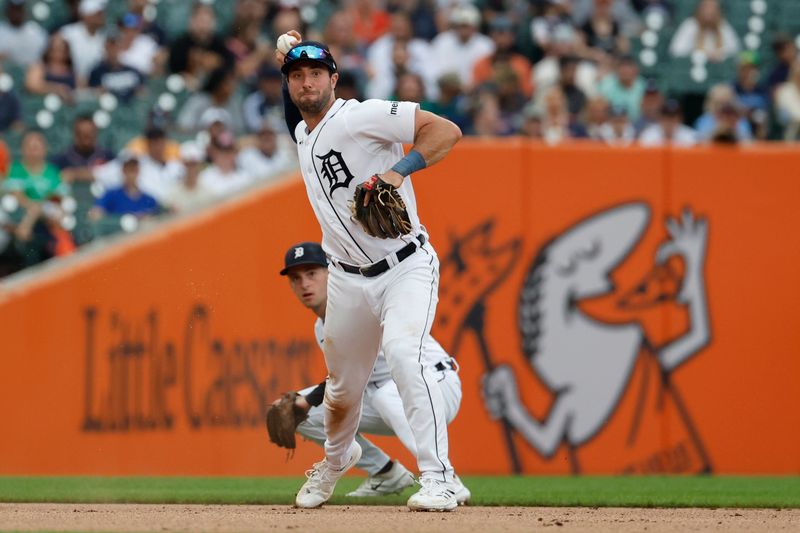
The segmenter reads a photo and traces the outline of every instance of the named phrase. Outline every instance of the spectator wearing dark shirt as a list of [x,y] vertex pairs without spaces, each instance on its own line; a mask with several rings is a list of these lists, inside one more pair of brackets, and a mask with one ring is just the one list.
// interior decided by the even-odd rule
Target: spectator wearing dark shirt
[[59,34],[53,34],[50,39],[40,61],[30,65],[26,71],[25,88],[30,93],[40,95],[55,93],[66,101],[72,101],[73,93],[77,86],[77,79],[72,60],[72,56],[69,43]]
[[138,184],[139,162],[134,154],[124,154],[122,158],[122,186],[110,189],[101,197],[97,200],[89,215],[94,220],[99,220],[105,215],[118,216],[130,214],[140,218],[150,216],[157,215],[161,209],[156,199],[140,189]]
[[94,181],[93,168],[114,159],[114,154],[109,150],[97,144],[97,128],[91,116],[83,115],[77,118],[73,125],[73,143],[66,151],[53,157],[51,161],[61,172],[61,176],[64,181],[69,183],[77,181],[88,182]]
[[352,71],[340,71],[336,87],[336,92],[337,98],[341,98],[344,100],[355,99],[361,101],[365,99],[358,80],[358,75]]
[[258,73],[257,90],[246,97],[243,103],[245,123],[249,132],[256,132],[260,129],[265,117],[272,114],[283,120],[282,77],[281,72],[275,67],[266,63],[261,66]]
[[[13,127],[22,126],[21,105],[20,101],[13,87],[6,90],[0,89],[0,132],[3,132]],[[2,73],[2,64],[0,64],[0,73]]]
[[673,4],[673,0],[632,0],[631,5],[639,14],[646,15],[651,12],[659,12],[666,15],[670,15],[673,11],[674,7]]
[[267,3],[262,0],[237,0],[233,8],[233,19],[228,30],[226,40],[226,46],[235,59],[237,75],[242,78],[251,79],[256,75],[261,64],[268,60],[273,60],[272,55],[273,49],[268,41],[262,34],[261,30],[264,24],[267,11]]
[[633,123],[637,136],[649,127],[659,123],[661,116],[664,103],[664,96],[661,92],[657,83],[651,79],[646,82],[644,94],[641,101],[639,118]]
[[106,36],[105,57],[91,72],[88,82],[89,86],[112,94],[124,103],[129,102],[144,85],[144,76],[136,69],[122,64],[119,57],[120,53],[119,36],[113,33]]
[[171,72],[182,74],[192,88],[196,88],[200,79],[207,73],[215,69],[226,66],[233,67],[234,63],[234,57],[228,49],[223,38],[216,33],[217,22],[214,10],[210,5],[198,2],[193,6],[187,33],[177,39],[170,47],[169,68]]
[[567,100],[567,106],[573,121],[582,111],[586,104],[587,98],[585,94],[576,84],[576,74],[578,65],[581,61],[577,56],[571,55],[560,57],[559,62],[560,75],[558,83],[562,90]]
[[788,80],[790,71],[793,63],[797,55],[797,48],[794,42],[790,36],[786,34],[778,34],[773,41],[772,48],[778,63],[772,70],[769,75],[767,81],[768,90],[772,96],[777,87]]
[[471,131],[472,127],[471,117],[469,111],[469,100],[463,89],[461,80],[457,73],[449,73],[440,77],[438,81],[439,95],[438,99],[431,104],[431,111],[455,123],[463,131]]
[[743,108],[744,115],[750,123],[751,127],[757,138],[765,138],[767,133],[767,120],[769,108],[769,97],[766,87],[761,83],[758,64],[758,58],[756,53],[748,51],[740,54],[736,80],[734,84],[734,89],[739,103]]
[[630,47],[626,37],[622,34],[621,25],[617,20],[612,12],[612,0],[595,0],[590,17],[581,28],[585,45],[589,48],[587,56],[601,62],[605,55],[615,56],[628,53]]

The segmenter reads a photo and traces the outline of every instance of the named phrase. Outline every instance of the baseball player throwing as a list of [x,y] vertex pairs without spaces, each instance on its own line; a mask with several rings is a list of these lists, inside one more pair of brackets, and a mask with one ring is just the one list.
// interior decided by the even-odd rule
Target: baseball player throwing
[[[439,261],[416,212],[416,202],[409,175],[441,160],[462,136],[456,125],[421,109],[414,102],[364,101],[335,99],[334,91],[338,80],[337,65],[326,44],[302,40],[298,32],[290,32],[299,42],[284,54],[279,48],[277,56],[286,79],[284,94],[287,124],[297,144],[300,165],[309,200],[323,232],[322,246],[331,261],[323,347],[329,378],[324,395],[325,459],[314,466],[296,497],[297,507],[317,508],[329,499],[339,478],[361,459],[362,449],[355,439],[361,413],[361,403],[379,350],[383,350],[392,378],[396,384],[416,445],[421,488],[407,500],[411,510],[451,510],[457,507],[455,473],[449,459],[445,404],[433,373],[425,363],[426,343],[438,301]],[[403,206],[406,219],[397,233],[397,224],[390,224],[392,236],[375,237],[374,227],[387,228],[385,219],[368,228],[353,217],[362,204],[353,202],[357,190],[363,194],[363,206],[389,203]],[[407,156],[403,151],[403,143],[414,144]]]
[[[361,434],[396,435],[411,453],[416,456],[416,445],[396,386],[391,377],[385,356],[379,353],[365,392],[356,440],[362,449],[362,456],[355,466],[369,472],[369,477],[355,490],[347,495],[353,497],[382,496],[401,492],[415,482],[412,475],[400,462],[392,461],[385,452],[365,438]],[[286,253],[284,267],[279,273],[288,277],[291,289],[300,302],[317,316],[314,326],[314,333],[321,349],[323,344],[323,329],[327,304],[328,263],[321,245],[311,242],[303,242],[290,247]],[[457,414],[462,396],[456,363],[429,334],[425,340],[425,363],[437,378],[433,386],[438,387],[445,403],[446,420],[448,425]],[[318,385],[301,390],[294,398],[294,410],[300,410],[300,418],[307,417],[296,428],[301,435],[321,445],[325,442],[324,423],[324,410],[321,406],[326,385],[324,381]],[[470,497],[469,491],[456,476],[454,480],[458,487],[456,498],[459,504],[466,503]],[[272,405],[278,405],[282,400],[278,400]]]

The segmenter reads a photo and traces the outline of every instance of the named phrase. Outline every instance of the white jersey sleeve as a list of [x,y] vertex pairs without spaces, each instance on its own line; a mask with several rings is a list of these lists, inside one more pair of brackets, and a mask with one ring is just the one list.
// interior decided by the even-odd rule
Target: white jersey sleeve
[[414,142],[415,128],[415,115],[419,104],[412,102],[403,102],[380,100],[366,100],[348,111],[345,117],[345,124],[348,134],[365,149],[373,153],[385,148],[386,144],[397,143],[410,144]]

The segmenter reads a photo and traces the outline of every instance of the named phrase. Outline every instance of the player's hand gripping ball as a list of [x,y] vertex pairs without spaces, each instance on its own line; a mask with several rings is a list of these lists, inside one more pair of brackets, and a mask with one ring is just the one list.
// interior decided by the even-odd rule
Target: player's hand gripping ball
[[276,47],[278,51],[285,55],[287,52],[299,42],[294,36],[284,33],[278,38]]
[[380,238],[396,238],[410,233],[412,228],[406,206],[399,193],[394,186],[384,181],[375,174],[370,179],[358,185],[355,190],[354,199],[350,204],[351,212],[353,217],[369,235]]

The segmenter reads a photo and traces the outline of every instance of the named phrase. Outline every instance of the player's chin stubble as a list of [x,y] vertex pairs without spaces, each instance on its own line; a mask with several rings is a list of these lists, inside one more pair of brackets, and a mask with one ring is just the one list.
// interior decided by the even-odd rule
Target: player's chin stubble
[[330,99],[332,90],[328,88],[328,89],[322,91],[319,98],[315,100],[303,100],[301,95],[295,103],[295,104],[301,112],[312,115],[319,114],[324,110]]

